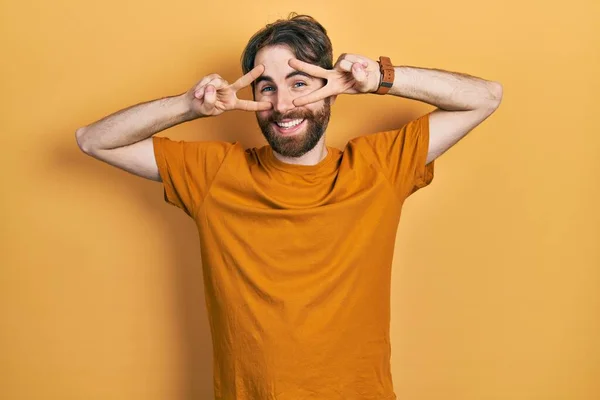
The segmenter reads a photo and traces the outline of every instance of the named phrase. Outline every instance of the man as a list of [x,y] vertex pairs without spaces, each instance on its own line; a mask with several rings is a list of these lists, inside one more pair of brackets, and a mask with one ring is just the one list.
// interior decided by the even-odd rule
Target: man
[[[215,399],[395,399],[390,370],[390,277],[395,238],[403,201],[415,191],[429,184],[433,178],[434,160],[494,112],[501,102],[502,85],[457,73],[409,67],[393,67],[385,57],[377,61],[358,54],[344,54],[332,66],[332,47],[324,28],[311,17],[298,15],[270,24],[253,36],[242,55],[243,76],[231,85],[216,73],[205,77],[186,93],[133,106],[76,131],[78,144],[85,153],[137,175],[163,183],[165,200],[181,208],[194,219],[199,229],[208,314],[213,339]],[[324,144],[331,106],[339,94],[386,94],[420,100],[438,108],[396,130],[355,137],[342,151]],[[268,145],[244,150],[240,144],[217,141],[184,142],[151,136],[181,122],[237,110],[254,111]],[[237,90],[252,84],[254,101],[237,99]]]

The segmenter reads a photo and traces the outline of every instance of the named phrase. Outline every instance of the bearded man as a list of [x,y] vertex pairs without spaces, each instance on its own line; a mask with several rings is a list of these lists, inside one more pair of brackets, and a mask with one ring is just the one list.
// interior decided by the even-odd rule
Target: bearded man
[[[265,26],[251,38],[242,54],[243,76],[231,84],[217,74],[207,75],[185,93],[132,106],[76,130],[77,144],[86,154],[139,176],[163,183],[165,201],[184,210],[195,221],[199,232],[207,310],[213,340],[215,400],[395,399],[390,368],[390,290],[392,257],[402,206],[407,197],[433,180],[434,160],[499,108],[503,87],[497,82],[439,70],[393,65],[385,55],[376,60],[360,54],[342,54],[333,65],[332,45],[323,26],[308,15],[293,15]],[[369,94],[399,96],[435,105],[435,110],[393,130],[363,135],[350,140],[343,151],[326,145],[326,131],[333,103],[339,94]],[[213,141],[176,141],[152,135],[182,122],[219,115],[230,110],[253,111],[268,145],[244,150],[239,142]],[[254,100],[238,99],[237,91],[251,84]]]

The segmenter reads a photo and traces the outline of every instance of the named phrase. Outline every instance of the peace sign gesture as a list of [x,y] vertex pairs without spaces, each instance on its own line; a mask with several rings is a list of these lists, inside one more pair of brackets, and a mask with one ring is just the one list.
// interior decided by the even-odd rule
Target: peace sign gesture
[[325,86],[313,92],[295,99],[293,102],[295,106],[300,106],[318,101],[322,99],[340,94],[349,94],[368,93],[377,91],[379,86],[380,76],[379,64],[375,61],[360,55],[343,53],[338,59],[332,70],[324,69],[318,66],[301,61],[297,59],[290,59],[289,64],[292,68],[306,73],[314,77],[322,78],[328,80]]
[[226,111],[234,110],[255,111],[269,110],[272,106],[272,102],[259,102],[239,99],[236,92],[249,85],[264,72],[264,65],[258,65],[253,69],[232,84],[230,84],[218,74],[212,74],[205,77],[186,93],[190,106],[191,111],[199,117],[219,115]]

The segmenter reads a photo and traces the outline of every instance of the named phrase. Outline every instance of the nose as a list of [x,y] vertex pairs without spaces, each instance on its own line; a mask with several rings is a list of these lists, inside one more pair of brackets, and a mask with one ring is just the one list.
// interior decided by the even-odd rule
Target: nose
[[296,107],[293,103],[294,98],[291,93],[287,90],[281,90],[277,92],[277,98],[274,104],[274,108],[278,113],[284,114],[289,111]]

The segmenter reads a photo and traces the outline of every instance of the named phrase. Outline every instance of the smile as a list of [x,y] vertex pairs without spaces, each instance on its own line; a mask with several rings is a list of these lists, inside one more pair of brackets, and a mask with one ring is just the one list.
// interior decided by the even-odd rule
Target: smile
[[290,121],[282,122],[278,122],[274,123],[278,131],[282,134],[291,133],[295,132],[301,128],[299,127],[303,126],[305,119],[295,119]]
[[301,123],[305,119],[296,119],[291,121],[285,122],[277,122],[277,124],[279,127],[286,128],[291,128]]

